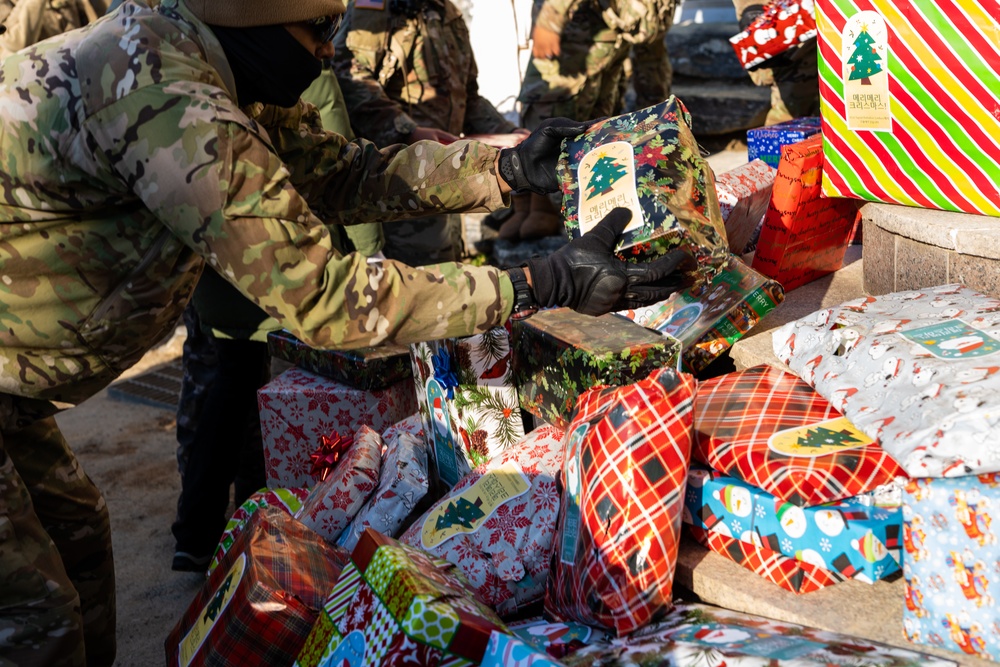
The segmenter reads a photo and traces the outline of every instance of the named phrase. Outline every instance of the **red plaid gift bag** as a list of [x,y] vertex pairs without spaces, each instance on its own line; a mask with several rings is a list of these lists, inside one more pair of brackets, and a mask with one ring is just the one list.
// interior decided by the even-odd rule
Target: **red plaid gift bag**
[[647,379],[625,387],[590,390],[579,399],[577,416],[567,431],[562,477],[564,488],[545,604],[546,610],[558,620],[570,620],[613,629],[623,636],[653,621],[671,607],[672,584],[677,557],[691,444],[692,400],[696,382],[691,376],[662,368]]
[[253,494],[238,508],[234,512],[227,524],[205,576],[210,575],[222,560],[256,512],[263,507],[275,507],[293,516],[301,507],[303,501],[309,496],[309,490],[304,488],[264,490]]
[[720,533],[689,525],[688,529],[697,542],[701,545],[789,591],[798,594],[805,594],[850,579],[846,575],[819,567],[810,563],[792,558],[758,545],[754,544]]
[[763,365],[711,379],[700,384],[696,395],[694,424],[695,442],[692,457],[714,469],[753,485],[787,502],[806,507],[861,495],[906,473],[879,445],[849,422],[825,399],[798,377],[769,366]]
[[350,558],[346,551],[328,545],[319,537],[276,507],[261,507],[200,590],[165,642],[167,665],[239,665],[243,667],[291,664],[304,644],[329,592]]
[[383,447],[382,437],[368,426],[360,426],[351,446],[332,472],[312,490],[295,517],[331,543],[335,543],[374,492],[378,485]]

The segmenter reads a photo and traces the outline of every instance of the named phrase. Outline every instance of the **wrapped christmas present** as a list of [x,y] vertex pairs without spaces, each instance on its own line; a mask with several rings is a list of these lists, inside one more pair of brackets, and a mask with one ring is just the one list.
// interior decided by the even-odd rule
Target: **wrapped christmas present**
[[941,479],[911,479],[904,490],[904,564],[905,592],[903,614],[903,630],[910,641],[995,661],[1000,660],[1000,634],[996,630],[1000,612],[1000,586],[997,582],[997,565],[1000,561],[1000,544],[991,520],[1000,513],[1000,474],[990,474]]
[[559,663],[543,652],[539,652],[536,648],[524,642],[520,638],[499,632],[495,632],[491,637],[490,641],[480,667],[561,667]]
[[716,180],[716,188],[730,250],[733,254],[740,256],[751,251],[756,245],[765,214],[769,206],[776,170],[758,159],[719,175]]
[[680,344],[675,340],[610,314],[595,318],[566,308],[539,311],[529,318],[514,321],[512,335],[514,353],[513,366],[522,408],[546,422],[564,427],[572,420],[578,397],[589,388],[602,385],[619,386],[643,379],[659,367],[676,367]]
[[870,584],[899,571],[902,512],[898,509],[872,508],[850,500],[803,508],[789,503],[783,503],[767,492],[717,472],[698,467],[689,472],[683,520],[693,526],[761,545],[770,550]]
[[887,5],[869,0],[816,0],[820,22],[819,49],[824,146],[823,192],[830,197],[849,197],[921,207],[1000,216],[1000,124],[996,101],[1000,83],[1000,52],[997,48],[1000,8],[995,0],[954,5],[927,0],[900,0]]
[[695,399],[695,442],[693,458],[716,470],[761,489],[783,501],[802,506],[810,506],[852,497],[869,492],[905,474],[898,464],[869,436],[855,427],[824,398],[798,377],[767,365],[763,365],[710,379],[700,384]]
[[318,483],[324,472],[334,465],[360,426],[367,425],[379,432],[418,411],[412,380],[403,380],[386,389],[374,390],[355,389],[299,368],[291,368],[273,379],[258,391],[258,401],[264,450],[265,471],[268,488],[311,487]]
[[506,628],[493,611],[476,600],[454,566],[368,529],[362,536],[347,565],[327,598],[320,615],[295,663],[296,667],[343,665],[371,667],[394,665],[419,665],[425,667],[479,665],[494,631],[506,633]]
[[414,414],[396,423],[385,429],[382,433],[383,442],[388,442],[396,438],[403,433],[414,435],[421,439],[425,437],[422,420],[419,412]]
[[812,136],[821,132],[821,120],[819,116],[799,118],[773,125],[747,130],[748,159],[752,161],[760,159],[776,170],[779,166],[783,147],[792,144],[798,143]]
[[772,193],[771,202],[765,216],[752,263],[754,269],[780,282],[786,290],[791,290],[841,268],[859,215],[856,204],[848,200],[821,198],[820,176],[823,168],[823,142],[820,134],[801,142],[784,147]]
[[609,631],[573,622],[552,622],[540,616],[529,619],[508,623],[508,629],[520,641],[539,653],[551,657],[560,658],[570,654],[589,644],[606,641],[613,635]]
[[550,565],[549,558],[555,533],[559,502],[556,478],[562,465],[563,431],[551,426],[542,426],[523,437],[521,441],[466,476],[403,535],[401,541],[454,563],[470,583],[478,599],[505,617],[543,598]]
[[773,334],[774,350],[779,359],[823,395],[855,425],[878,442],[913,477],[952,476],[1000,471],[1000,449],[994,445],[1000,438],[1000,348],[1000,299],[985,296],[959,284],[854,300],[787,324]]
[[301,508],[302,502],[309,494],[309,490],[304,488],[263,490],[252,495],[238,508],[234,512],[227,523],[222,536],[207,570],[207,575],[211,574],[231,548],[236,539],[256,512],[263,507],[275,507],[292,516]]
[[282,359],[308,371],[356,389],[372,390],[385,389],[413,376],[409,358],[409,351],[405,346],[387,345],[349,350],[319,350],[308,346],[286,331],[269,332],[267,338],[268,350],[272,357]]
[[738,59],[745,69],[750,70],[760,66],[794,46],[816,37],[817,31],[815,12],[813,0],[771,0],[764,5],[764,10],[745,30],[730,38],[731,43]]
[[378,484],[382,460],[383,441],[377,432],[366,426],[361,426],[350,447],[331,472],[314,487],[294,517],[332,544],[336,543],[341,535],[375,491]]
[[725,256],[727,244],[711,170],[690,130],[691,118],[683,103],[673,97],[658,105],[598,122],[577,138],[565,140],[557,167],[557,175],[562,185],[562,211],[567,231],[571,240],[589,231],[614,208],[620,207],[632,210],[632,218],[622,237],[619,247],[625,257],[663,253],[675,248],[683,248],[696,258],[701,276],[711,276]]
[[883,667],[953,667],[956,663],[929,655],[853,637],[700,604],[683,604],[659,624],[624,640],[618,639],[607,645],[596,645],[582,649],[563,660],[565,667],[609,667],[613,665],[668,665],[709,667],[822,667],[864,665]]
[[347,553],[325,543],[321,538],[276,507],[263,507],[255,513],[226,556],[211,574],[165,642],[167,664],[188,666],[213,665],[269,666],[290,664],[304,644],[330,590],[348,559]]
[[682,348],[681,369],[697,374],[724,353],[785,299],[782,285],[755,272],[738,259],[730,256],[719,273],[709,283],[702,283],[672,295],[668,300],[644,308],[619,313],[645,327],[655,329],[680,341]]
[[568,430],[562,475],[563,495],[545,602],[545,611],[557,620],[569,620],[613,630],[620,636],[636,631],[670,609],[672,602],[672,582],[678,553],[685,486],[690,455],[694,378],[671,369],[661,369],[646,379],[625,387],[590,390],[580,398],[578,413]]
[[429,465],[426,444],[421,437],[411,433],[397,432],[385,442],[386,449],[379,474],[379,485],[338,539],[337,545],[352,551],[366,528],[371,528],[384,535],[395,537],[416,518],[426,505],[425,499],[430,488]]
[[455,484],[472,469],[486,462],[518,441],[525,433],[518,405],[518,395],[511,373],[511,349],[509,333],[505,327],[497,327],[485,333],[463,338],[414,344],[410,349],[417,396],[429,453],[439,479],[449,488]]
[[804,594],[848,580],[848,576],[772,550],[753,542],[747,542],[723,533],[711,531],[692,525],[686,527],[693,538],[701,545],[784,589],[796,594]]

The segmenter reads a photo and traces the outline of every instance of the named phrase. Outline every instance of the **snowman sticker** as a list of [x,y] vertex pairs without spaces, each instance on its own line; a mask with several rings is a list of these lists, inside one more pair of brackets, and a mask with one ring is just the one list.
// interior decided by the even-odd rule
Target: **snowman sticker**
[[901,332],[900,335],[919,346],[937,358],[945,360],[956,360],[985,357],[1000,352],[1000,341],[987,332],[976,329],[964,321],[957,319],[952,319],[937,324]]

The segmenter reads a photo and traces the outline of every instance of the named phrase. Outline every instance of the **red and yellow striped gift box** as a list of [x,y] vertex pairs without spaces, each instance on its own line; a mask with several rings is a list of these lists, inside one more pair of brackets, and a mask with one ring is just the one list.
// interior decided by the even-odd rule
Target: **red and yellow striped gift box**
[[817,0],[820,52],[819,67],[825,158],[823,194],[1000,217],[1000,0]]

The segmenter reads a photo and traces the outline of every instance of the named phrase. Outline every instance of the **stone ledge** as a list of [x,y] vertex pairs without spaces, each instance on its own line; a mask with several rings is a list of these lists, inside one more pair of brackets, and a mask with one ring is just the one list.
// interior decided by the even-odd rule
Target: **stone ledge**
[[924,209],[888,204],[868,203],[860,208],[864,222],[873,224],[892,234],[924,244],[941,248],[964,255],[1000,260],[1000,220],[987,216]]

